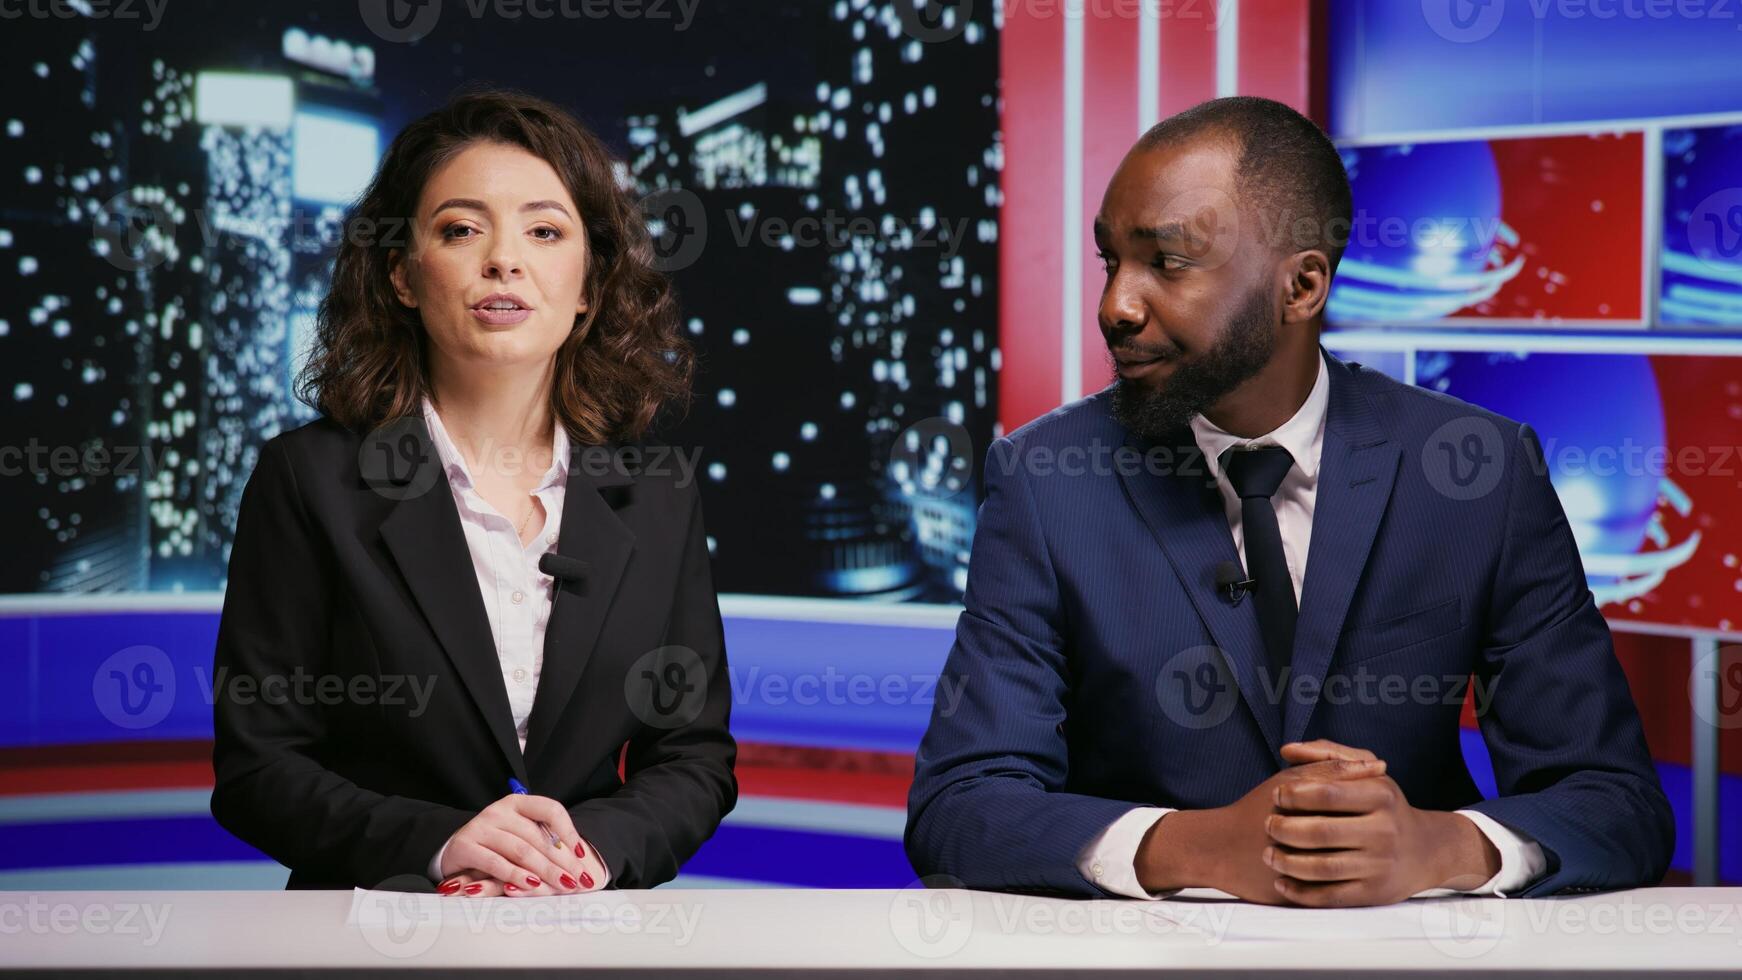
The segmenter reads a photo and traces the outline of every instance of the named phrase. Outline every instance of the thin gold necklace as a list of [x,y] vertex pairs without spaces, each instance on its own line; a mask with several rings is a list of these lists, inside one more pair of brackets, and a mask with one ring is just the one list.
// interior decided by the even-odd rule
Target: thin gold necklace
[[517,529],[517,538],[523,538],[526,527],[537,508],[537,500],[535,496],[530,503],[527,513]]

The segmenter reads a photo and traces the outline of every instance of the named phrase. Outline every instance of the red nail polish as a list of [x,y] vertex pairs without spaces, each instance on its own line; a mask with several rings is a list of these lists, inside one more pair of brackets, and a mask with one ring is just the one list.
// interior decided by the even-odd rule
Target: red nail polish
[[529,887],[536,888],[540,886],[541,882],[537,877],[529,874],[525,879]]
[[517,891],[519,887],[511,883],[506,883],[504,887],[506,891],[510,892]]
[[572,889],[577,888],[578,884],[574,877],[565,872],[559,877],[564,888]]
[[577,840],[574,845],[574,850],[577,856],[581,858],[586,858],[586,853],[585,848],[581,842]]
[[482,883],[471,883],[466,886],[464,890],[466,894],[471,895],[478,894],[482,889]]
[[439,890],[443,895],[451,894],[459,890],[461,883],[457,880],[449,880],[440,885]]
[[594,880],[590,874],[584,871],[580,875],[580,881],[582,886],[591,889],[594,885]]

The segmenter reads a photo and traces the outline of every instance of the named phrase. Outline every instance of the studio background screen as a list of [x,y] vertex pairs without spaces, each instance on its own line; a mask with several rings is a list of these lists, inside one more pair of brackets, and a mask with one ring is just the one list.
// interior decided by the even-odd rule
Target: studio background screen
[[997,419],[997,263],[999,203],[998,51],[989,8],[973,13],[954,44],[920,44],[902,29],[893,7],[840,2],[647,4],[640,13],[562,25],[495,16],[479,31],[467,4],[446,3],[416,41],[365,28],[350,0],[280,5],[183,0],[142,45],[137,25],[87,18],[33,21],[30,31],[0,31],[9,110],[0,130],[0,402],[18,450],[0,487],[0,507],[13,514],[0,593],[220,591],[242,489],[264,441],[314,417],[292,394],[346,215],[395,132],[473,78],[524,89],[566,105],[625,161],[619,178],[641,200],[679,294],[686,338],[699,349],[701,371],[689,415],[662,437],[696,452],[718,588],[723,592],[954,602],[961,598],[979,491],[973,475]]

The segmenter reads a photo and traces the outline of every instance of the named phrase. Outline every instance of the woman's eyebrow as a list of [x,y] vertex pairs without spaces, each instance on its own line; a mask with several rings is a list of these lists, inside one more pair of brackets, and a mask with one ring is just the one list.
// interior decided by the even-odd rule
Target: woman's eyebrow
[[[432,215],[450,209],[463,209],[483,212],[488,210],[484,203],[478,199],[452,198],[443,202],[435,208]],[[559,202],[552,200],[534,200],[521,205],[519,211],[523,213],[542,210],[554,210],[573,220],[567,208]]]

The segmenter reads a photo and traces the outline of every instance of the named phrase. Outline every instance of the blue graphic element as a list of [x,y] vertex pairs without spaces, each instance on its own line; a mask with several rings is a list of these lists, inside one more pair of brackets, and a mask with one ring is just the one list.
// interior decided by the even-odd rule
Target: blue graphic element
[[150,727],[167,714],[174,697],[173,673],[166,655],[155,647],[139,646],[118,652],[100,666],[93,680],[94,699],[106,717],[120,727],[132,729]]
[[1327,308],[1333,323],[1400,324],[1436,320],[1491,298],[1523,268],[1523,256],[1507,257],[1519,242],[1502,220],[1502,193],[1497,165],[1486,141],[1388,145],[1344,149],[1343,158],[1353,190],[1354,222]]
[[[127,613],[0,618],[0,732],[0,747],[212,738],[213,656],[219,617],[215,612]],[[954,623],[923,626],[874,625],[728,616],[724,621],[733,696],[732,730],[743,741],[887,752],[914,752],[936,701],[952,708],[966,692],[958,685],[938,684],[939,674],[954,638]],[[169,687],[149,703],[163,713],[145,730],[115,721],[130,719],[114,696],[120,692],[108,669],[131,670],[136,658],[108,666],[102,662],[143,641],[142,656],[154,656],[152,682]],[[142,702],[138,687],[130,693],[135,706]],[[110,699],[99,703],[94,692]]]
[[1742,327],[1742,126],[1666,130],[1663,139],[1664,158],[1662,288],[1659,305],[1661,322],[1673,325]]
[[917,876],[906,858],[901,841],[805,830],[735,825],[728,820],[683,868],[683,874],[763,882],[786,887],[865,888],[900,888],[912,884]]
[[1665,421],[1650,357],[1641,355],[1537,354],[1424,352],[1417,356],[1417,384],[1452,395],[1533,426],[1542,445],[1550,476],[1574,534],[1591,588],[1600,605],[1632,599],[1655,588],[1670,570],[1686,562],[1699,544],[1698,532],[1672,544],[1660,521],[1660,505],[1688,515],[1694,503],[1667,475]]
[[1733,2],[1695,4],[1620,2],[1563,4],[1534,0],[1479,4],[1466,0],[1333,0],[1329,14],[1330,132],[1339,137],[1449,129],[1673,116],[1742,111],[1742,13]]

